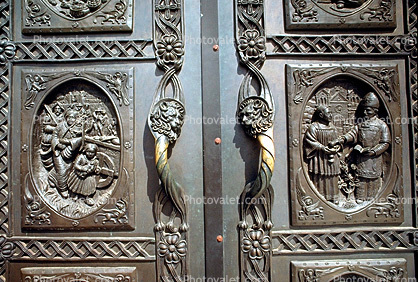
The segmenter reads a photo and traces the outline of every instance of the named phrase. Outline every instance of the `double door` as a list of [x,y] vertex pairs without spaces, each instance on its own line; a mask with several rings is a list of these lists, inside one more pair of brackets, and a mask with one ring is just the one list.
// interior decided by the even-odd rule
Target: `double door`
[[373,0],[362,1],[272,0],[201,1],[159,0],[150,1],[112,0],[67,1],[59,0],[7,0],[0,4],[2,41],[0,41],[2,140],[1,180],[1,281],[205,281],[404,281],[415,276],[416,230],[414,128],[416,88],[416,5],[415,1]]

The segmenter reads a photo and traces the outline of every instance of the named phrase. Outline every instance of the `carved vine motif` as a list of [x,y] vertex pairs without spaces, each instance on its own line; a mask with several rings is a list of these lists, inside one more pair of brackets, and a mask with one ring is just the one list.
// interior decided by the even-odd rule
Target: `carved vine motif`
[[[77,219],[92,213],[104,205],[115,189],[119,173],[121,147],[120,142],[120,131],[118,121],[114,116],[114,109],[107,106],[104,98],[94,91],[90,93],[84,90],[71,90],[75,86],[60,86],[63,92],[49,94],[47,101],[38,110],[39,119],[35,120],[34,131],[39,133],[33,135],[33,147],[29,152],[33,165],[31,172],[35,188],[44,201],[48,202],[57,212],[73,219]],[[88,89],[88,86],[78,83],[77,87]]]
[[[148,118],[148,125],[155,139],[155,162],[161,185],[160,189],[157,191],[154,203],[154,214],[156,221],[155,226],[158,258],[157,263],[157,273],[159,281],[182,281],[188,272],[187,259],[188,222],[187,217],[187,208],[183,188],[176,180],[170,169],[168,162],[168,151],[170,144],[174,143],[179,137],[184,120],[185,112],[183,88],[178,76],[183,64],[184,47],[183,36],[183,2],[179,0],[154,0],[154,44],[158,67],[163,70],[164,74],[156,90]],[[163,210],[166,208],[171,209],[171,214],[165,220]],[[165,89],[172,85],[172,96],[169,96]],[[180,223],[176,225],[175,218],[180,218]]]
[[393,0],[380,0],[380,2],[377,6],[368,8],[368,10],[364,12],[360,15],[361,20],[376,21],[381,21],[385,22],[390,21],[393,19]]
[[6,38],[2,38],[0,41],[0,66],[5,65],[7,61],[13,59],[15,55],[16,51],[16,46]]
[[315,22],[318,21],[318,12],[315,8],[314,10],[314,5],[310,2],[309,5],[307,0],[291,0],[292,6],[294,7],[295,11],[292,16],[292,21],[296,22],[300,22],[304,21],[308,22],[313,21]]
[[28,26],[33,26],[37,25],[40,26],[45,25],[50,26],[51,24],[50,19],[51,21],[51,15],[47,13],[43,6],[37,3],[33,0],[25,0],[24,4],[26,10],[28,14],[28,16],[25,20],[25,25]]
[[118,224],[117,223],[123,224],[127,224],[128,222],[127,209],[127,204],[124,200],[120,200],[115,204],[115,208],[109,209],[104,209],[100,212],[95,215],[94,223],[100,223],[104,225],[108,223]]
[[[245,186],[240,199],[240,235],[241,251],[240,255],[242,276],[242,280],[261,281],[269,281],[271,257],[271,230],[273,226],[271,219],[271,210],[273,191],[270,182],[274,168],[273,124],[275,112],[274,102],[267,81],[260,71],[266,58],[266,42],[264,26],[264,1],[244,1],[236,0],[237,31],[236,36],[237,48],[241,61],[249,70],[242,81],[239,92],[237,115],[240,121],[248,135],[257,139],[261,147],[262,161],[257,178]],[[256,80],[260,86],[255,96],[251,94],[251,80]]]

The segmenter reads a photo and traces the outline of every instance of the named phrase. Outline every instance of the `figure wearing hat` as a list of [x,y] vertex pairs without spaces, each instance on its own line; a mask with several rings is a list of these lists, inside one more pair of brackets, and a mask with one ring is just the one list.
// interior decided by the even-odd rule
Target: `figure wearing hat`
[[352,128],[349,132],[335,140],[330,142],[329,146],[334,146],[339,143],[342,144],[351,143],[355,144],[353,152],[358,155],[355,158],[355,163],[357,166],[357,174],[359,182],[359,186],[356,190],[355,194],[357,203],[362,203],[363,201],[370,200],[375,197],[382,185],[383,167],[383,163],[382,154],[389,148],[391,136],[388,125],[382,120],[378,118],[378,112],[380,105],[379,100],[375,93],[370,92],[363,97],[358,107],[363,116],[361,118],[359,123]]

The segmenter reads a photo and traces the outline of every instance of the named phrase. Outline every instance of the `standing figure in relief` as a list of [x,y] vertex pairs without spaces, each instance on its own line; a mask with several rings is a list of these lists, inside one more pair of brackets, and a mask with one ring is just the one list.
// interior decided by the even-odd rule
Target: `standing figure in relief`
[[336,146],[329,147],[328,143],[336,139],[338,137],[336,128],[332,124],[332,114],[327,106],[320,105],[316,109],[312,118],[312,122],[309,126],[305,134],[304,141],[304,146],[305,156],[308,167],[310,178],[320,194],[333,203],[338,204],[339,200],[338,177],[340,173],[340,161],[337,153],[340,147]]
[[49,175],[49,180],[50,186],[56,188],[63,198],[68,198],[68,185],[67,181],[74,159],[77,154],[82,143],[82,125],[77,120],[77,112],[71,109],[70,109],[65,112],[63,121],[57,125],[52,134],[51,146],[53,157],[54,168]]
[[388,125],[382,120],[378,118],[378,114],[380,103],[378,98],[375,93],[370,92],[364,96],[358,107],[363,116],[360,118],[360,122],[352,128],[349,132],[335,140],[329,143],[330,146],[338,144],[354,143],[353,153],[358,154],[354,158],[357,169],[357,175],[359,182],[359,186],[356,190],[355,194],[357,203],[361,203],[367,200],[368,201],[375,197],[382,185],[383,173],[383,161],[382,154],[389,148],[391,136]]

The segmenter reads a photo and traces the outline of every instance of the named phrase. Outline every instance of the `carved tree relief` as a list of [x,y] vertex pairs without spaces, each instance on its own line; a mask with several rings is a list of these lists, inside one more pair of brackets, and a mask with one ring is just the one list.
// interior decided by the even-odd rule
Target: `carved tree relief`
[[[126,118],[130,114],[121,114],[116,105],[125,107],[129,105],[129,92],[126,86],[126,77],[124,83],[112,83],[112,78],[118,77],[119,71],[115,75],[91,71],[73,73],[61,72],[53,74],[23,73],[25,81],[27,95],[24,100],[26,111],[22,111],[22,121],[27,120],[28,135],[23,133],[23,140],[27,140],[22,149],[24,156],[23,163],[28,165],[28,173],[25,179],[24,197],[26,210],[24,226],[33,228],[39,226],[54,228],[63,224],[73,228],[88,228],[95,225],[99,228],[108,225],[118,225],[123,226],[128,224],[129,188],[124,188],[129,182],[129,173],[126,164],[126,154],[127,148],[123,146],[130,134],[126,127]],[[68,220],[53,219],[53,215],[58,215]],[[123,76],[130,76],[126,72]],[[79,225],[84,220],[85,224]],[[29,113],[33,113],[32,119]],[[118,100],[117,105],[114,100]]]
[[[402,164],[400,150],[401,126],[394,120],[400,117],[399,90],[396,67],[389,66],[375,67],[355,67],[342,65],[327,67],[288,67],[288,77],[293,87],[289,87],[289,115],[291,119],[289,126],[291,140],[292,196],[296,201],[293,207],[293,222],[297,225],[315,221],[318,224],[330,224],[330,222],[352,223],[362,219],[375,223],[388,218],[395,222],[402,220],[402,207],[400,203],[402,197]],[[391,73],[390,79],[381,78],[380,73]]]

